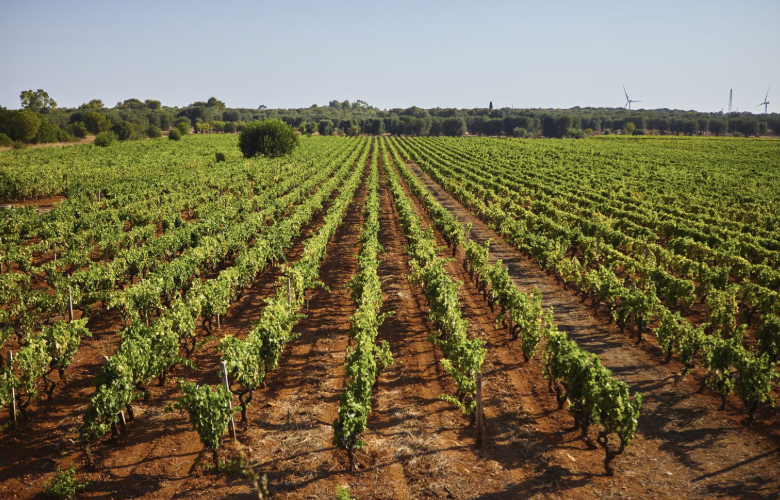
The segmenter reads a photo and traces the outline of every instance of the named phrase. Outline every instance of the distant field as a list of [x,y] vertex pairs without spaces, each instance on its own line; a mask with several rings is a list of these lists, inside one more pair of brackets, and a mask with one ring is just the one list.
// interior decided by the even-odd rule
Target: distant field
[[[56,470],[73,466],[93,482],[82,498],[256,497],[241,469],[267,476],[271,498],[334,498],[337,486],[347,485],[355,498],[707,498],[772,498],[780,492],[780,413],[773,405],[780,387],[780,143],[775,139],[603,136],[580,140],[417,137],[305,137],[289,157],[243,159],[233,133],[161,139],[0,152],[0,350],[15,357],[0,370],[0,498],[36,498]],[[235,410],[236,439],[228,434],[229,403]]]

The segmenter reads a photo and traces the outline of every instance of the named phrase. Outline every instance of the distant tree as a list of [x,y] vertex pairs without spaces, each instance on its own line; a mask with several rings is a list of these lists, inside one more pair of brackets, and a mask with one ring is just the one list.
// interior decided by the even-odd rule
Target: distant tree
[[253,122],[246,125],[239,136],[239,147],[246,158],[261,155],[272,157],[284,156],[292,151],[299,144],[299,137],[291,126],[278,119],[273,119],[260,122]]
[[632,135],[635,129],[636,130],[637,129],[636,125],[632,122],[627,122],[624,127],[625,131],[627,135]]
[[236,124],[233,122],[225,122],[224,128],[223,129],[225,133],[232,133],[236,131]]
[[94,144],[100,147],[107,147],[116,141],[116,136],[110,131],[100,133],[95,137]]
[[317,125],[317,127],[319,134],[324,136],[328,136],[333,134],[334,126],[332,120],[321,120]]
[[331,100],[328,105],[328,107],[339,110],[342,110],[342,105],[340,101],[335,100]]
[[225,110],[222,114],[222,120],[226,122],[236,122],[240,120],[241,116],[239,111],[237,110]]
[[493,110],[493,105],[492,101],[490,101],[489,106],[489,112],[492,112]]
[[181,139],[182,135],[179,129],[178,128],[174,128],[170,131],[168,136],[169,140],[178,141]]
[[40,124],[36,133],[30,142],[41,144],[58,142],[59,139],[58,128],[53,125],[44,115],[38,115]]
[[347,136],[354,137],[358,136],[360,134],[360,130],[358,126],[353,124],[354,125],[350,125],[350,126],[346,131]]
[[93,99],[88,102],[81,105],[79,109],[86,110],[96,110],[100,109],[104,107],[102,100],[98,99]]
[[135,140],[139,138],[138,132],[132,123],[126,121],[122,121],[115,124],[111,129],[111,130],[117,138],[118,140],[122,141]]
[[152,138],[157,138],[161,137],[162,133],[160,128],[154,125],[151,125],[147,128],[146,133],[147,137]]
[[190,132],[190,126],[189,122],[183,121],[178,121],[175,125],[176,129],[178,130],[180,135],[188,135]]
[[692,119],[686,119],[683,123],[683,133],[687,135],[693,135],[699,132],[699,126],[698,122]]
[[75,122],[71,124],[70,123],[69,128],[70,132],[77,138],[84,138],[88,133],[86,125],[82,122]]
[[463,136],[466,132],[466,123],[464,119],[460,118],[446,118],[442,123],[442,134],[446,136],[457,137]]
[[15,141],[29,142],[35,137],[41,124],[40,114],[30,109],[24,109],[13,113],[10,122],[10,135]]
[[710,132],[716,136],[719,136],[727,131],[728,125],[726,121],[727,120],[715,119],[709,121],[708,126]]
[[512,136],[516,138],[523,138],[527,135],[527,130],[521,127],[515,127],[512,132]]
[[384,132],[384,121],[381,119],[372,119],[366,122],[365,133],[373,135],[382,135]]
[[22,108],[44,114],[54,110],[57,108],[57,104],[43,89],[38,89],[37,91],[27,90],[21,92],[20,96]]
[[91,112],[84,115],[83,120],[86,127],[89,132],[95,135],[107,131],[111,128],[111,123],[105,114],[95,112]]
[[266,105],[260,104],[262,105],[258,106],[258,110],[264,110],[268,109]]
[[708,118],[702,117],[697,119],[697,122],[700,134],[704,134],[704,133],[708,132],[710,120]]
[[130,98],[121,103],[117,103],[116,109],[131,110],[135,110],[147,108],[147,104],[136,98]]
[[218,109],[218,110],[225,109],[225,103],[219,100],[214,97],[210,97],[207,102],[206,105],[208,107]]
[[146,99],[144,102],[147,108],[153,110],[157,110],[161,109],[161,101],[157,100]]

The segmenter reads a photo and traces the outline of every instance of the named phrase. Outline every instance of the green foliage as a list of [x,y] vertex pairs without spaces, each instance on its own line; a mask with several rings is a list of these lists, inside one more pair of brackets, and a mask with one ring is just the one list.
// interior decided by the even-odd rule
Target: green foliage
[[187,135],[190,133],[191,124],[187,121],[178,121],[175,125],[175,129],[179,132],[180,136]]
[[105,131],[107,132],[102,132],[96,135],[94,142],[95,145],[101,147],[108,147],[116,141],[116,135],[111,131]]
[[522,138],[526,137],[527,133],[527,130],[521,127],[514,127],[512,131],[512,136],[516,138]]
[[178,128],[174,128],[172,129],[171,129],[168,135],[169,140],[177,141],[181,139],[182,135],[182,134]]
[[3,133],[0,133],[0,147],[9,147],[12,145],[13,141],[9,136]]
[[63,500],[67,500],[71,499],[78,493],[84,491],[93,484],[84,477],[77,477],[76,471],[74,467],[69,467],[71,468],[62,470],[58,469],[55,473],[54,477],[50,478],[44,485],[44,491],[48,497]]
[[94,112],[90,112],[85,115],[83,120],[86,127],[89,132],[94,135],[109,131],[111,127],[111,123],[105,114]]
[[27,148],[27,144],[21,141],[13,141],[12,146],[13,149],[18,150],[25,149]]
[[245,157],[248,158],[258,155],[263,155],[271,158],[276,157],[283,156],[292,152],[299,143],[299,139],[293,128],[282,121],[277,119],[273,119],[260,122],[253,122],[247,125],[241,133],[239,137],[239,147]]
[[10,120],[10,136],[15,140],[27,143],[32,141],[35,137],[42,122],[40,114],[30,109],[23,110],[14,112]]
[[350,491],[348,487],[339,485],[336,489],[336,500],[357,500],[356,498],[351,496]]
[[766,353],[772,361],[777,362],[780,358],[780,317],[773,314],[767,314],[762,317],[756,334],[757,346],[760,353]]
[[150,138],[158,138],[162,136],[162,133],[160,128],[154,125],[150,125],[146,130],[146,136]]
[[22,91],[20,96],[22,108],[43,114],[51,112],[57,108],[57,104],[53,99],[49,97],[48,93],[39,88],[37,91],[29,90]]
[[330,120],[321,120],[317,125],[317,129],[320,135],[324,135],[328,136],[333,134],[334,128],[334,123]]
[[360,135],[360,128],[356,125],[350,125],[346,130],[346,135],[350,137],[355,137],[359,135]]
[[628,135],[632,135],[635,130],[637,129],[636,125],[632,122],[627,122],[624,126],[625,133]]
[[89,132],[84,122],[75,122],[70,124],[69,128],[72,134],[77,138],[85,138]]
[[173,405],[174,409],[185,411],[188,413],[191,423],[198,433],[201,442],[205,448],[211,451],[215,459],[214,463],[216,467],[216,451],[220,444],[221,438],[225,433],[230,419],[235,411],[230,408],[230,402],[232,398],[232,393],[220,385],[213,389],[207,385],[200,387],[194,383],[182,380],[179,384],[183,394]]
[[53,125],[49,121],[44,115],[40,115],[40,125],[34,137],[31,142],[39,144],[48,143],[53,143],[58,141],[58,133],[59,129]]
[[215,155],[215,161],[218,162],[222,162],[226,161],[226,157],[224,153],[218,152],[216,152]]

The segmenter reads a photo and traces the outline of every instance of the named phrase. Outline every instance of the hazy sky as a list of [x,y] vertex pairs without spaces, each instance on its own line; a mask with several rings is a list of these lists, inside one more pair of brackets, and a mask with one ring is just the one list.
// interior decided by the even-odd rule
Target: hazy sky
[[363,100],[377,107],[486,107],[491,99],[496,107],[622,106],[625,102],[622,87],[645,108],[672,108],[717,111],[728,106],[728,89],[734,88],[734,108],[756,111],[770,83],[776,84],[768,99],[780,104],[780,0],[764,1],[538,1],[528,2],[450,1],[308,2],[158,0],[154,1],[22,1],[0,0],[0,105],[18,109],[21,90],[43,88],[62,106],[76,106],[98,97],[108,106],[130,97],[159,99],[166,105],[181,106],[216,95],[230,107],[302,107],[336,100]]

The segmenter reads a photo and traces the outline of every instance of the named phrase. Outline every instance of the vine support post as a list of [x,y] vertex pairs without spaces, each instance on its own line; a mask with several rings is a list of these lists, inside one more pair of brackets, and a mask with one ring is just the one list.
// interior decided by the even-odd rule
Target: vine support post
[[514,332],[513,323],[513,319],[512,312],[511,308],[507,309],[507,313],[509,329],[510,334],[514,340],[516,336]]
[[[11,397],[10,414],[12,426],[16,427],[17,421],[16,393],[15,388],[11,387]],[[11,350],[8,350],[6,354],[6,359],[7,367],[13,372],[13,355]]]
[[73,304],[72,289],[69,284],[68,289],[68,296],[69,316],[69,320],[71,323],[74,319]]
[[481,372],[477,372],[476,375],[476,444],[477,448],[482,448],[484,444],[484,423],[483,412],[482,389],[482,376]]
[[[231,437],[235,442],[236,438],[236,434],[234,418],[232,414],[232,410],[233,408],[232,404],[232,400],[229,401],[229,406],[231,414],[228,426],[229,432]],[[222,361],[220,365],[223,382],[226,389],[230,392],[230,385],[228,379],[226,365],[225,361]]]
[[291,284],[289,276],[286,281],[287,291],[287,295],[288,305],[291,305]]

